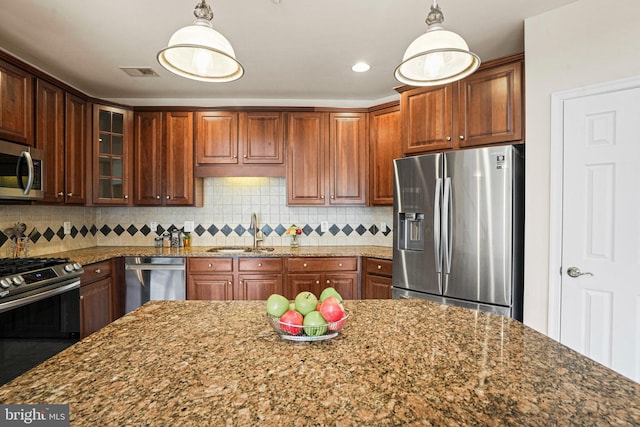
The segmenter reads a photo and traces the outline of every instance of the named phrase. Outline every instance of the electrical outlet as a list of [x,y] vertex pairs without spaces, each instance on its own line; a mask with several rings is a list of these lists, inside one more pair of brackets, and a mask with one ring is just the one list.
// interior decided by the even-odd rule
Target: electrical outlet
[[150,223],[150,228],[152,232],[156,232],[157,231],[158,223],[153,221],[151,222]]
[[387,223],[385,222],[381,222],[380,224],[380,228],[383,232],[387,230]]
[[184,232],[193,232],[194,228],[194,221],[184,221]]
[[68,221],[64,221],[63,224],[64,234],[67,235],[71,233],[71,223]]
[[321,224],[321,232],[328,232],[329,228],[328,223],[328,221],[322,221]]

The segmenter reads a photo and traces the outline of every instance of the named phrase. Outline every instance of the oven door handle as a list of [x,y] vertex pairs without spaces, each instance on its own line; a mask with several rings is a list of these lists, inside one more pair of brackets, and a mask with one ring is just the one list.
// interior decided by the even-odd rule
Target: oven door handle
[[42,292],[32,295],[27,296],[22,298],[4,303],[0,303],[0,313],[32,303],[79,288],[80,286],[80,281],[78,280],[71,283]]

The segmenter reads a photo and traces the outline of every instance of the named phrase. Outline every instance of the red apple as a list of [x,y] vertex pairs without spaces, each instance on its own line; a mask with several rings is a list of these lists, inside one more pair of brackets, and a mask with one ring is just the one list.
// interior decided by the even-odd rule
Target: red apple
[[329,323],[338,321],[344,317],[344,310],[339,300],[332,296],[333,297],[328,297],[322,302],[319,310],[322,315],[325,319]]
[[280,328],[283,331],[293,335],[299,335],[302,331],[303,318],[302,314],[295,310],[288,310],[281,316],[279,320]]

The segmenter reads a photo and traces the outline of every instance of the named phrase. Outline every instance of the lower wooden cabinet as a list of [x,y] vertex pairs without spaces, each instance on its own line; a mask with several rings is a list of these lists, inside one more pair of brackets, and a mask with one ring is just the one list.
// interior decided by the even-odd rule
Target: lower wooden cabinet
[[88,336],[110,323],[115,318],[114,299],[116,297],[112,277],[112,261],[110,260],[83,266],[85,273],[81,276],[80,299],[81,338]]
[[323,289],[333,286],[344,299],[359,299],[358,289],[359,275],[358,257],[325,257],[303,258],[293,257],[287,259],[287,268],[288,272],[284,296],[292,300],[299,292],[309,291],[319,296]]
[[391,295],[392,277],[392,261],[373,258],[366,258],[365,263],[366,275],[362,287],[362,299],[389,299],[393,296]]

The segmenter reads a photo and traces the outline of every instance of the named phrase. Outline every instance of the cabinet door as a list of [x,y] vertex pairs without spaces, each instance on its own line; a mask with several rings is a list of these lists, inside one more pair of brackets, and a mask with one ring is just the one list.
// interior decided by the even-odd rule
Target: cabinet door
[[240,114],[240,143],[243,150],[242,159],[242,163],[247,164],[284,164],[284,127],[282,121],[282,113],[274,112],[250,112]]
[[522,137],[522,61],[490,68],[475,73],[460,82],[460,95],[459,112],[461,133],[458,137],[460,147],[465,147],[497,143],[520,141]]
[[287,156],[287,200],[289,205],[325,205],[325,152],[327,148],[327,122],[328,118],[326,113],[305,113],[289,113],[287,124],[287,143],[288,147]]
[[453,105],[454,99],[457,95],[457,83],[426,89],[425,88],[413,89],[403,93],[401,97],[402,125],[402,139],[404,143],[404,154],[449,149],[453,147],[452,135],[454,131],[453,126]]
[[36,147],[44,151],[45,155],[44,202],[51,202],[64,203],[64,94],[63,90],[53,85],[38,79],[36,93]]
[[33,146],[33,77],[28,73],[4,61],[0,61],[0,137],[12,141]]
[[271,275],[239,275],[238,279],[239,287],[239,292],[234,295],[235,299],[248,300],[265,300],[271,295],[275,293],[279,294],[283,294],[283,283],[281,274],[273,274]]
[[391,290],[392,282],[392,278],[367,274],[362,289],[362,299],[391,299],[392,295]]
[[105,278],[92,283],[82,285],[80,289],[80,295],[81,301],[80,305],[81,327],[81,337],[83,338],[100,329],[110,323],[112,316],[112,289],[111,278]]
[[65,153],[64,160],[65,204],[85,204],[86,198],[86,147],[89,141],[88,134],[88,105],[86,101],[73,95],[67,93],[65,99]]
[[368,155],[367,139],[367,113],[362,113],[330,113],[329,148],[328,152],[329,160],[329,205],[365,205],[366,203]]
[[[358,299],[358,273],[325,273],[324,278],[324,282],[321,287],[320,292],[327,287],[334,287],[338,293],[342,296],[343,299]],[[315,295],[319,295],[319,293]]]
[[163,158],[162,153],[163,129],[163,117],[161,112],[136,112],[134,118],[134,127],[135,131],[134,142],[134,204],[139,205],[161,205],[163,192],[162,185]]
[[196,112],[196,160],[198,164],[238,164],[238,114],[231,112]]
[[165,135],[164,156],[165,204],[173,206],[180,205],[193,205],[195,197],[194,192],[194,152],[193,129],[193,112],[171,112],[165,114],[165,121],[166,131]]
[[94,111],[93,189],[93,202],[97,204],[116,205],[126,205],[130,203],[131,184],[130,180],[131,156],[131,142],[133,123],[132,117],[129,111],[119,108],[96,105]]
[[231,300],[234,298],[233,291],[233,275],[219,274],[214,274],[210,275],[189,275],[187,282],[187,299],[192,300]]
[[402,157],[402,149],[400,131],[400,106],[395,106],[370,113],[369,118],[370,134],[369,147],[369,199],[371,205],[393,205],[393,160]]
[[287,281],[285,289],[284,296],[291,300],[295,299],[297,294],[304,291],[309,291],[313,293],[319,298],[321,291],[327,286],[323,286],[320,273],[312,273],[308,274],[289,274],[287,277]]

